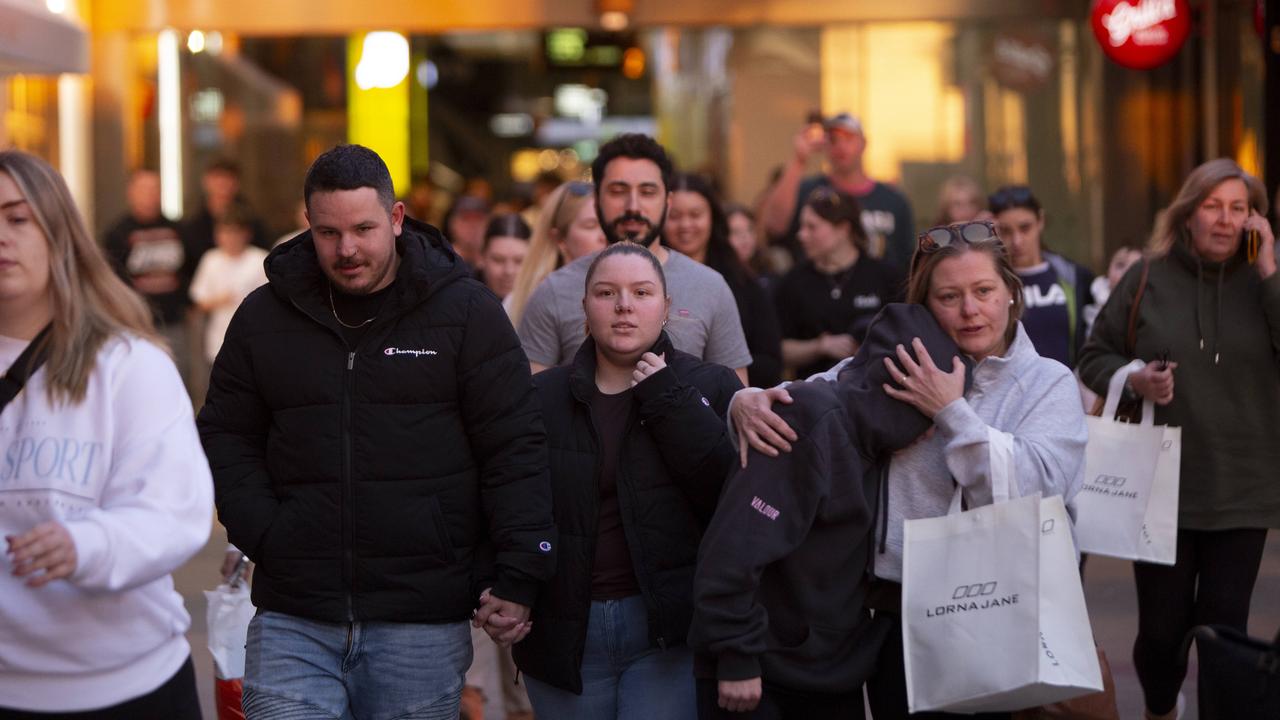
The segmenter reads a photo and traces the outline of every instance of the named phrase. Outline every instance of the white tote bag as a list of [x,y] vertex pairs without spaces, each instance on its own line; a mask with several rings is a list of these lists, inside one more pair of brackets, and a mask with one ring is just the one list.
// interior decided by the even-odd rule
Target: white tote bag
[[905,522],[902,624],[909,711],[1002,712],[1048,704],[1103,690],[1103,683],[1083,594],[1068,517],[1061,496],[1041,498],[1039,494],[1010,500],[1017,491],[1012,475],[1012,438],[992,429],[990,435],[993,504],[961,513],[959,488],[948,516]]
[[1130,374],[1144,367],[1143,361],[1135,360],[1117,371],[1111,379],[1102,417],[1087,417],[1089,434],[1084,485],[1077,499],[1076,532],[1082,552],[1171,565],[1175,562],[1181,429],[1153,425],[1154,405],[1149,401],[1143,401],[1142,421],[1138,424],[1118,422],[1114,418],[1124,384]]

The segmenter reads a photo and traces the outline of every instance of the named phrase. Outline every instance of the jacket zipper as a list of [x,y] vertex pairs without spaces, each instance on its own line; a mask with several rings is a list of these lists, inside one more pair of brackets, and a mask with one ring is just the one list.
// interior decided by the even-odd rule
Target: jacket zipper
[[636,579],[644,599],[649,616],[650,628],[650,637],[657,635],[656,642],[659,648],[665,651],[667,647],[666,639],[662,634],[664,626],[662,615],[657,603],[653,598],[653,592],[646,575],[640,570],[644,567],[641,545],[637,543],[627,519],[632,519],[631,484],[623,482],[625,462],[631,433],[637,421],[636,417],[638,413],[637,401],[633,395],[632,402],[633,406],[628,418],[619,448],[618,471],[616,482],[623,528],[631,555]]
[[342,483],[342,503],[343,511],[341,515],[343,539],[344,569],[347,575],[347,579],[345,596],[349,623],[355,621],[354,603],[354,559],[353,554],[354,533],[353,528],[354,522],[352,505],[354,500],[353,482],[351,468],[351,417],[352,387],[354,380],[354,366],[356,355],[355,351],[348,351],[345,379],[342,400],[342,448],[343,460]]

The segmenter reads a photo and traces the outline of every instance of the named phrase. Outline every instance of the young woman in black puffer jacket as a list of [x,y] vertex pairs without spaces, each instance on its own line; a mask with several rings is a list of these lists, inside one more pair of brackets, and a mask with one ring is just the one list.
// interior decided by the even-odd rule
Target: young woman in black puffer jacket
[[732,369],[704,362],[674,348],[663,329],[669,305],[661,266],[646,249],[629,243],[618,243],[600,254],[587,273],[585,305],[589,336],[571,365],[553,368],[534,377],[546,424],[556,520],[560,530],[557,572],[534,606],[531,633],[513,648],[516,662],[524,673],[536,716],[552,718],[696,718],[691,652],[685,644],[692,613],[692,582],[699,542],[736,455],[723,421],[731,395],[741,387]]

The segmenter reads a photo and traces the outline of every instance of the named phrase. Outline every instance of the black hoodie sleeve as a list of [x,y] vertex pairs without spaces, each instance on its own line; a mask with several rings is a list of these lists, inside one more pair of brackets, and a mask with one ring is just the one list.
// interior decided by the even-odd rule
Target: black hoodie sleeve
[[539,582],[548,579],[555,569],[556,532],[553,521],[545,430],[528,363],[509,320],[494,296],[477,285],[472,295],[459,360],[460,407],[473,455],[480,467],[479,478],[482,505],[496,554],[497,578],[492,594],[507,600],[531,606],[536,598]]
[[245,318],[254,304],[252,296],[236,312],[225,335],[224,342],[213,366],[205,403],[198,416],[197,425],[214,480],[216,504],[220,521],[226,527],[229,541],[259,564],[263,558],[262,542],[276,514],[279,503],[266,465],[266,446],[271,414],[259,391],[250,349],[252,339],[247,332]]
[[[670,365],[648,377],[634,388],[640,420],[653,438],[667,468],[678,482],[703,521],[708,521],[715,508],[722,484],[737,458],[724,418],[727,409],[707,398],[695,387],[681,380]],[[717,371],[717,397],[730,395],[742,386],[731,370],[720,366],[702,368]]]
[[828,490],[829,463],[818,439],[829,441],[821,426],[835,423],[835,411],[827,411],[810,432],[803,432],[792,452],[771,457],[752,451],[747,468],[737,471],[726,483],[713,519],[701,543],[694,585],[694,615],[689,638],[693,649],[716,656],[718,680],[744,680],[761,676],[759,657],[768,649],[767,634],[769,619],[757,596],[764,568],[788,556],[804,542]]

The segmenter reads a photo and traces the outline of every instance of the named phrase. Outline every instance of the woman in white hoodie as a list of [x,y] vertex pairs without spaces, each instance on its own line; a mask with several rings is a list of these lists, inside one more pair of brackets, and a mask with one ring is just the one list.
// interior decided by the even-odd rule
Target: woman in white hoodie
[[212,492],[210,473],[194,427],[191,405],[172,360],[156,339],[150,313],[141,299],[119,280],[86,230],[62,178],[42,160],[18,151],[0,151],[0,367],[7,371],[0,385],[0,532],[4,539],[0,570],[0,719],[48,716],[80,718],[200,718],[186,632],[190,619],[169,575],[203,546],[211,528]]

